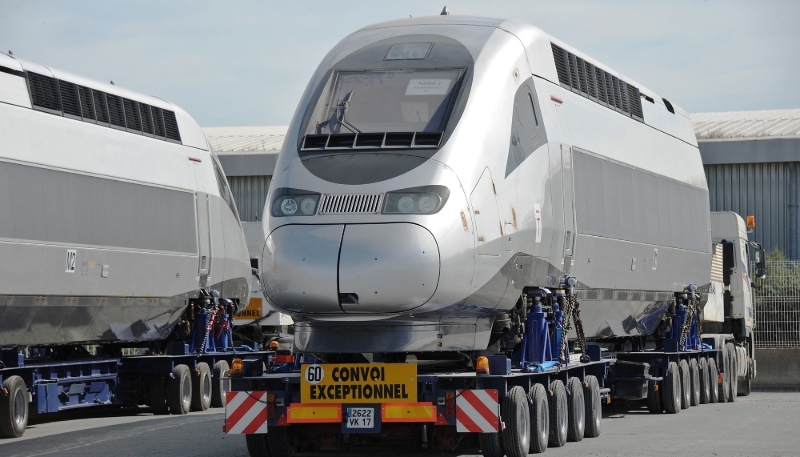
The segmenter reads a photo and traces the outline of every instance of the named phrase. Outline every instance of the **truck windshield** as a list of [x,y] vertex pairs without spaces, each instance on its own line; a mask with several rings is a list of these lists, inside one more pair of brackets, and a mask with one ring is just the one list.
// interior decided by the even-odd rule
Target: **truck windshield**
[[451,102],[463,69],[426,69],[422,70],[395,70],[341,71],[334,74],[332,88],[317,104],[314,117],[307,130],[307,134],[400,132],[437,132],[443,130],[448,117]]

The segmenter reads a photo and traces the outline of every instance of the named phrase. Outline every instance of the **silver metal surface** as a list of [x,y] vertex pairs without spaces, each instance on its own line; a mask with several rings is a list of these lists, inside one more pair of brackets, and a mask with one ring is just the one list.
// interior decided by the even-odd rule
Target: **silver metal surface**
[[346,225],[342,241],[338,269],[339,293],[355,293],[358,297],[358,303],[349,305],[342,304],[343,310],[349,313],[377,313],[405,311],[419,307],[429,300],[438,286],[440,258],[436,241],[428,230],[418,225],[401,223],[390,224]]
[[337,281],[337,268],[340,247],[344,225],[286,225],[278,228],[267,237],[262,260],[262,280],[267,286],[262,289],[269,300],[280,308],[296,312],[319,313],[342,313],[339,304]]
[[800,109],[778,110],[695,113],[690,115],[698,140],[709,139],[785,137],[800,137]]

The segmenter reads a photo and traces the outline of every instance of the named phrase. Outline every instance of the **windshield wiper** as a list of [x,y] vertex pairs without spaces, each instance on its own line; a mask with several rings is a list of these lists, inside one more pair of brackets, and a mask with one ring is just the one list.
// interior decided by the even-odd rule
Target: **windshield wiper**
[[336,133],[335,128],[337,124],[346,128],[353,133],[363,133],[347,120],[347,115],[354,92],[354,89],[345,95],[343,99],[338,101],[336,109],[331,117],[327,122],[323,122],[316,125],[317,134],[321,134],[322,127],[327,124],[331,133]]

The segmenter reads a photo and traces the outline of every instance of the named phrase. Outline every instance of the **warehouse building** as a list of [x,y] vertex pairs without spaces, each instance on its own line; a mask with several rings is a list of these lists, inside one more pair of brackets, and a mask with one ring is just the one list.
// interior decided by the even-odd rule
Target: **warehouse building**
[[788,110],[700,113],[691,115],[706,174],[710,197],[710,207],[712,211],[734,211],[743,216],[755,215],[756,227],[749,239],[763,244],[766,250],[780,249],[789,259],[800,260],[798,241],[798,204],[800,200],[798,181],[800,173],[800,109]]

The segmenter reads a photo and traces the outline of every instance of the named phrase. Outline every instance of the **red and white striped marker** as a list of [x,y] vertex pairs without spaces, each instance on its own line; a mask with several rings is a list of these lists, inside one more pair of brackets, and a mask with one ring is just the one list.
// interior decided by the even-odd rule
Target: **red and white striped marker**
[[498,392],[495,388],[485,390],[461,390],[457,391],[456,403],[456,418],[457,432],[496,433],[499,429],[499,409]]
[[267,392],[263,391],[256,391],[250,392],[244,391],[226,392],[225,431],[228,434],[260,434],[267,433]]

